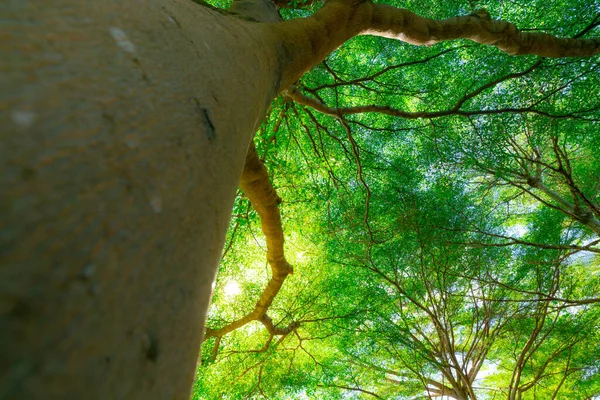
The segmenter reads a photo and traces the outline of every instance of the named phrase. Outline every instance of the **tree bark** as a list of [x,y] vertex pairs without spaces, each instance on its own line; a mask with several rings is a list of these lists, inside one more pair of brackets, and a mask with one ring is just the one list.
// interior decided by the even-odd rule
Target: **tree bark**
[[45,8],[32,2],[12,2],[4,16],[9,53],[3,55],[1,134],[0,157],[2,165],[0,304],[0,399],[188,399],[193,379],[206,312],[238,182],[250,139],[279,88],[280,65],[276,48],[254,24],[184,0],[156,1],[100,1],[60,0]]

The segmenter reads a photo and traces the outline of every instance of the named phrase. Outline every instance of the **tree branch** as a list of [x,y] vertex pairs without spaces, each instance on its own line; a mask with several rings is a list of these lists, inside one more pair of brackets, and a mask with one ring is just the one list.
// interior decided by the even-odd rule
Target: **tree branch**
[[260,217],[262,230],[266,238],[267,246],[267,259],[272,271],[272,276],[252,311],[243,317],[219,329],[207,329],[204,340],[213,337],[220,337],[237,329],[252,321],[260,321],[272,335],[284,335],[297,328],[297,323],[292,323],[286,328],[276,328],[271,319],[266,314],[269,308],[282,286],[287,276],[293,272],[293,268],[286,260],[283,247],[284,239],[280,212],[278,206],[281,200],[277,195],[269,179],[268,173],[263,163],[259,160],[253,141],[249,148],[244,168],[240,182],[240,187],[248,198]]
[[321,62],[334,50],[353,37],[361,34],[387,37],[418,45],[430,45],[444,41],[466,39],[482,44],[494,46],[511,55],[533,54],[545,57],[589,57],[600,53],[600,38],[586,39],[560,38],[544,33],[519,31],[515,25],[501,20],[492,20],[487,12],[481,11],[475,15],[456,17],[444,20],[436,20],[421,17],[408,10],[365,1],[329,0],[317,13],[306,19],[298,19],[268,25],[275,35],[282,39],[284,48],[293,48],[295,51],[287,51],[279,90],[285,90],[302,76],[305,72]]
[[361,33],[398,39],[416,45],[431,45],[443,41],[459,39],[468,39],[478,43],[495,46],[504,52],[513,55],[535,54],[544,57],[585,57],[600,54],[600,39],[582,39],[558,38],[550,34],[533,32],[521,32],[514,24],[501,20],[493,20],[485,10],[481,10],[474,15],[455,17],[443,20],[435,20],[421,17],[408,10],[395,8],[377,3],[373,8],[373,14],[370,26]]

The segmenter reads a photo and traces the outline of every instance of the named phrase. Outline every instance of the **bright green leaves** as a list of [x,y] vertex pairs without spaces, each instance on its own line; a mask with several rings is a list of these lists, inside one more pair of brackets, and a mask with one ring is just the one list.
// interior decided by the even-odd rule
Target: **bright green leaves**
[[[357,37],[339,48],[322,64],[307,73],[297,85],[300,91],[334,108],[376,104],[408,112],[450,112],[413,119],[371,112],[343,116],[343,121],[282,97],[277,98],[254,141],[280,197],[287,256],[295,268],[268,312],[277,327],[300,324],[291,334],[271,337],[257,321],[224,337],[216,347],[214,338],[204,343],[195,396],[199,399],[275,398],[288,399],[409,398],[457,391],[465,398],[588,398],[599,395],[600,260],[595,221],[600,218],[600,78],[598,58],[559,60],[507,56],[492,48],[459,41],[423,48],[375,37]],[[235,319],[252,309],[269,275],[258,219],[246,200],[237,198],[208,326],[214,326]],[[594,18],[594,4],[556,0],[525,6],[508,2],[472,2],[522,27],[554,29],[552,33],[576,34]],[[440,18],[468,11],[468,2],[409,2],[402,5]],[[284,11],[296,17],[307,11]]]

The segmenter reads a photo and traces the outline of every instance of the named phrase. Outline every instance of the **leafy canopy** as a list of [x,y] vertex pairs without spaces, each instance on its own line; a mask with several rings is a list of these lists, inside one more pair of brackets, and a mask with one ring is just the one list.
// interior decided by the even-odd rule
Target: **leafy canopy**
[[[492,48],[460,40],[423,48],[379,37],[361,36],[347,42],[295,84],[302,95],[333,108],[384,106],[375,110],[332,116],[283,95],[275,100],[254,141],[280,199],[287,259],[295,267],[267,312],[277,327],[293,327],[288,333],[273,336],[256,320],[221,337],[212,337],[204,342],[193,399],[271,398],[276,399],[428,398],[442,395],[454,398],[590,399],[600,395],[600,246],[600,58],[548,60],[533,56],[512,57]],[[271,277],[260,219],[241,191],[237,198],[208,321],[209,328],[216,329],[249,313]],[[542,30],[562,37],[597,36],[599,2],[586,0],[488,1],[408,1],[390,4],[433,18],[447,18],[485,7],[490,14],[528,30]],[[281,9],[284,20],[311,15],[319,5],[300,9]],[[226,8],[228,3],[214,1],[215,6]]]

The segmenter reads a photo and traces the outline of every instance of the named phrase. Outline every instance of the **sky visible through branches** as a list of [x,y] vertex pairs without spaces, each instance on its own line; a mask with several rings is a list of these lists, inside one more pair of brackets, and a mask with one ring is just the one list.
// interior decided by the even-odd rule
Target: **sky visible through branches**
[[[211,307],[193,399],[600,399],[600,130],[600,58],[547,59],[535,56],[512,57],[496,49],[466,41],[450,41],[426,47],[370,36],[358,36],[338,49],[275,100],[254,140],[256,170],[264,169],[271,195],[269,207],[258,208],[248,183],[238,193]],[[407,8],[420,15],[439,19],[465,15],[484,7],[493,18],[506,20],[527,31],[541,30],[562,37],[599,37],[600,2],[592,0],[432,2],[408,0],[391,6]],[[282,243],[264,237],[265,221],[279,220]],[[313,14],[320,3],[299,9],[281,9],[284,20]]]

